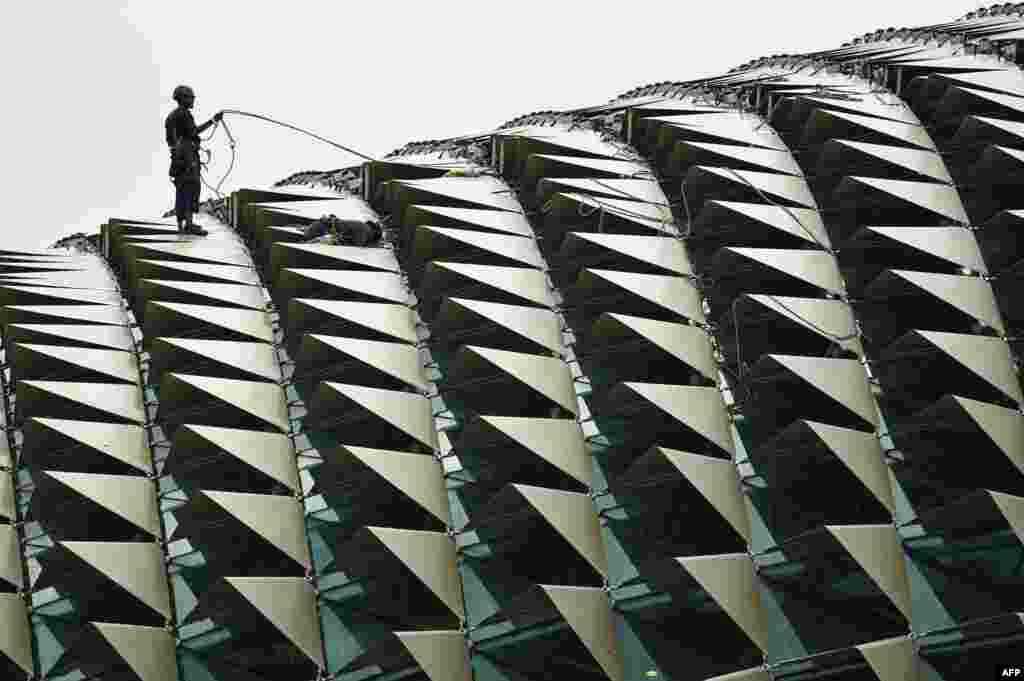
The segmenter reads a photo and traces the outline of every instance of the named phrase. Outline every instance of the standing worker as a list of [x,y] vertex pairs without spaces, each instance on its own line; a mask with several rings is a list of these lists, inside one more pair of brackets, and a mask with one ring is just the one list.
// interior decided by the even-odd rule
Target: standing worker
[[195,94],[191,87],[180,84],[173,92],[173,98],[179,106],[168,115],[165,121],[166,140],[171,154],[170,174],[176,187],[175,212],[179,232],[198,235],[206,235],[207,231],[193,223],[193,214],[198,211],[201,182],[201,167],[199,154],[200,134],[222,118],[221,111],[214,115],[212,119],[197,127],[191,112],[195,99]]

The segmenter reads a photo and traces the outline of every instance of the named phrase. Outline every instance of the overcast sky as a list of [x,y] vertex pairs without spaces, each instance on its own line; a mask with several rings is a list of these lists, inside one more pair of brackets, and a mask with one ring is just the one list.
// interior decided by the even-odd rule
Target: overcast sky
[[[108,217],[154,218],[174,205],[162,121],[174,105],[170,93],[179,82],[192,85],[197,94],[195,116],[200,124],[221,108],[243,109],[286,121],[377,157],[414,139],[434,139],[486,130],[524,113],[597,104],[641,84],[713,75],[762,55],[823,50],[877,28],[912,26],[952,20],[982,5],[976,0],[860,0],[853,2],[591,2],[558,0],[503,2],[219,2],[183,0],[127,3],[93,0],[89,2],[17,3],[5,10],[0,46],[4,93],[1,114],[3,134],[3,247],[41,248],[72,232],[95,232]],[[224,188],[269,184],[297,170],[340,168],[358,159],[289,131],[250,120],[227,118],[239,142],[237,163]],[[213,180],[220,178],[231,155],[221,130],[213,141]]]

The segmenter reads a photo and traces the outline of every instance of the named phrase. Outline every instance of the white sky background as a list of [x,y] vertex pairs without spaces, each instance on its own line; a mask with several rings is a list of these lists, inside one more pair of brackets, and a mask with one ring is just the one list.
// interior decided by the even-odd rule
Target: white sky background
[[[153,218],[173,207],[173,189],[167,178],[168,155],[163,136],[163,119],[175,107],[170,94],[178,83],[190,84],[197,92],[195,115],[200,124],[222,107],[252,111],[297,125],[373,156],[383,155],[411,140],[434,139],[485,131],[529,111],[596,105],[641,84],[714,75],[759,56],[826,49],[877,28],[912,26],[950,21],[982,5],[976,0],[898,0],[735,2],[602,2],[517,0],[513,2],[300,2],[152,1],[131,3],[66,1],[58,3],[14,3],[3,11],[0,46],[2,148],[0,248],[43,248],[73,232],[94,233],[108,217]],[[224,188],[269,184],[298,170],[342,168],[359,160],[299,134],[249,119],[227,117],[239,144],[236,166]],[[223,130],[213,140],[212,180],[221,178],[230,156]]]

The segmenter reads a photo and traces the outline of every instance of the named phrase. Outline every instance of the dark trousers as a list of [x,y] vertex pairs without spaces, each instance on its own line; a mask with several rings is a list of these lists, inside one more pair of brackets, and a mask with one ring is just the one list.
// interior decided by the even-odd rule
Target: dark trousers
[[175,214],[179,223],[183,221],[190,224],[192,220],[192,214],[198,211],[198,206],[201,186],[199,180],[191,177],[178,177],[174,182],[176,187],[175,208]]

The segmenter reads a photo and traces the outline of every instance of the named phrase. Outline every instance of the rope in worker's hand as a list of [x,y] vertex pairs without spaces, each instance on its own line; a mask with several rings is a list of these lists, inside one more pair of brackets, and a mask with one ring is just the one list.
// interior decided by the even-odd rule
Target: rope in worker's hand
[[226,109],[219,112],[222,117],[227,114],[250,117],[284,127],[301,133],[357,156],[368,161],[376,161],[377,159],[362,153],[358,151],[299,127],[262,115],[244,111],[231,109]]
[[[369,161],[378,160],[365,154],[299,127],[258,114],[232,109],[226,109],[218,112],[215,118],[214,128],[207,137],[202,139],[203,143],[212,140],[217,130],[222,127],[227,135],[231,152],[231,160],[226,171],[214,187],[207,181],[204,172],[200,174],[202,183],[222,201],[224,197],[220,190],[234,169],[237,156],[237,141],[224,119],[224,115],[228,114],[249,117],[264,121],[296,131]],[[211,150],[204,149],[207,155],[205,162],[201,164],[202,171],[206,169],[211,162],[213,154]]]

